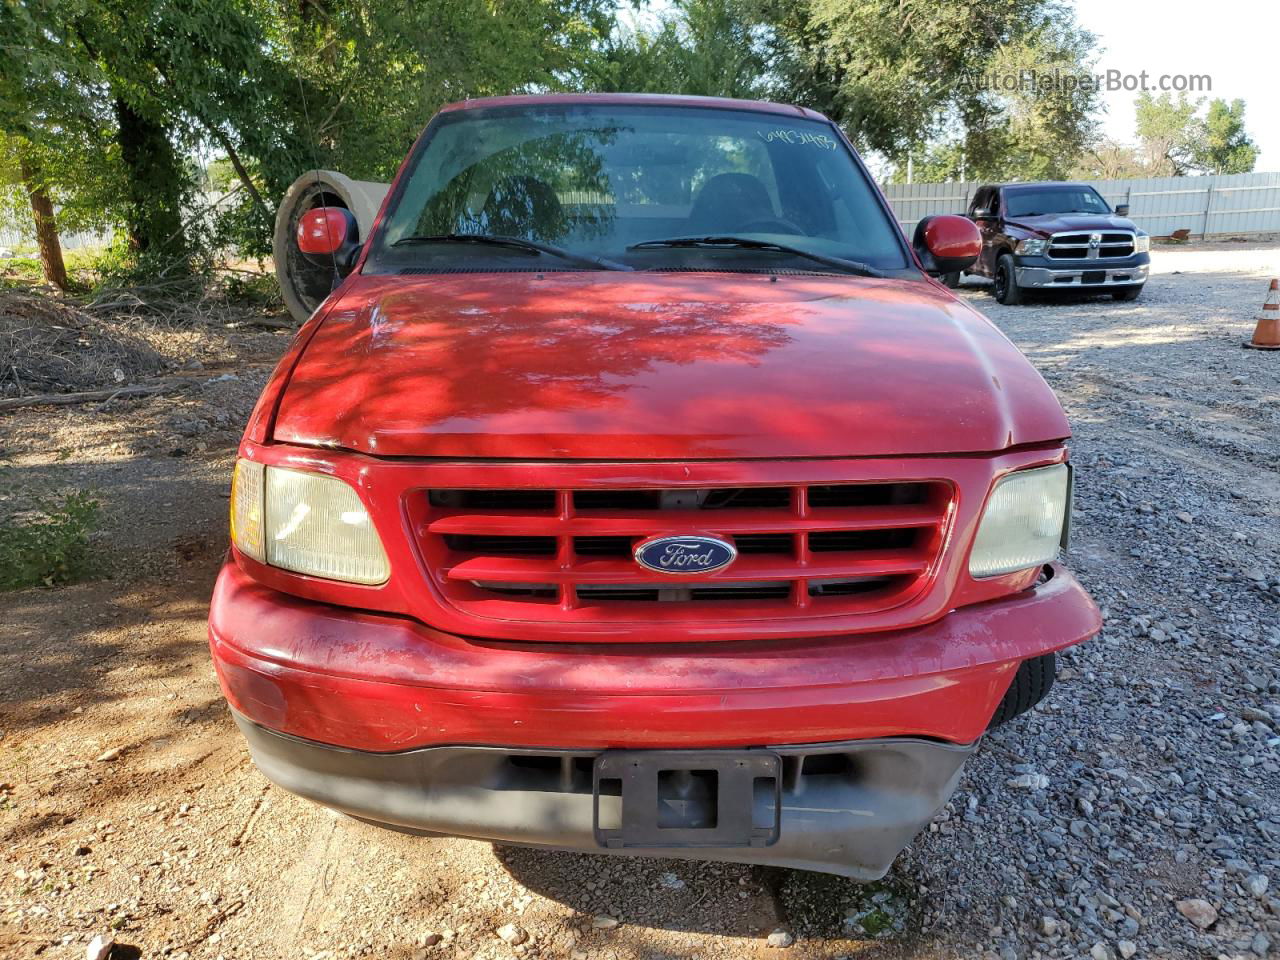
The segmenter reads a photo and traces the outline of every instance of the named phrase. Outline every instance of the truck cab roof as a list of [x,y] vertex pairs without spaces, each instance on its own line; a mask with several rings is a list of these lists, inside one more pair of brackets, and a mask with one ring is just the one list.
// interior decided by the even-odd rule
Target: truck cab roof
[[572,93],[566,94],[510,95],[467,99],[442,106],[440,113],[498,108],[615,104],[622,106],[653,106],[731,109],[802,117],[813,120],[828,120],[822,113],[803,107],[773,102],[685,95],[621,93]]

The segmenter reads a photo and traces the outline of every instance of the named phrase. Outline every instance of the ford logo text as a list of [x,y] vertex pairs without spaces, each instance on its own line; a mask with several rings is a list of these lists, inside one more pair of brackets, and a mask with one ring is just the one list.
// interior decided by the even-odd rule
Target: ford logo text
[[704,536],[669,536],[647,540],[637,545],[634,555],[636,561],[640,566],[655,572],[674,575],[693,575],[717,571],[729,566],[736,558],[737,552],[733,544],[717,538]]

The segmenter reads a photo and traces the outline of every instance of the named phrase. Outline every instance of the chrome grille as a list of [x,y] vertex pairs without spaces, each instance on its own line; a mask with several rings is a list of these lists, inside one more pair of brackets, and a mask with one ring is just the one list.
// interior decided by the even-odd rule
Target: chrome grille
[[1048,258],[1063,260],[1090,260],[1123,258],[1133,255],[1135,247],[1135,234],[1130,231],[1073,231],[1055,234],[1051,237],[1047,252]]

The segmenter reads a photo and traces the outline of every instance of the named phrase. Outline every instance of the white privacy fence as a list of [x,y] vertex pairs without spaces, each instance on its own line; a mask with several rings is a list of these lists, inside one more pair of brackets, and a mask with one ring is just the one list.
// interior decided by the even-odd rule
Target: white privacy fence
[[[1252,173],[1235,175],[1087,181],[1111,204],[1130,203],[1130,218],[1151,235],[1162,236],[1184,228],[1198,236],[1280,232],[1280,173]],[[930,184],[886,184],[881,187],[908,235],[920,219],[931,214],[963,213],[982,182]]]
[[[60,235],[61,246],[65,252],[88,247],[104,247],[111,241],[110,232],[73,232]],[[15,228],[0,225],[0,248],[11,249],[22,247],[29,247],[35,242],[29,231],[25,233]]]
[[[201,191],[195,194],[183,214],[184,228],[191,230],[212,228],[214,215],[226,207],[227,203],[240,192],[237,188],[230,191]],[[63,251],[73,251],[85,248],[101,248],[110,244],[113,238],[113,232],[110,228],[101,230],[76,231],[62,232],[59,238]],[[25,219],[20,223],[0,222],[0,249],[12,250],[16,248],[34,249],[34,236],[32,224]]]

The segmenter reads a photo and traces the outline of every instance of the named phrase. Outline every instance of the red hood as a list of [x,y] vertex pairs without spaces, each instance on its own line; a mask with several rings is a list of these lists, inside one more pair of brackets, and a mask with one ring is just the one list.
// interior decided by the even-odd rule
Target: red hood
[[275,424],[275,440],[343,448],[386,456],[541,459],[662,459],[832,457],[978,452],[1065,438],[1070,430],[1057,399],[1030,364],[990,322],[940,288],[917,281],[731,274],[590,272],[356,277],[308,344],[284,392]]

